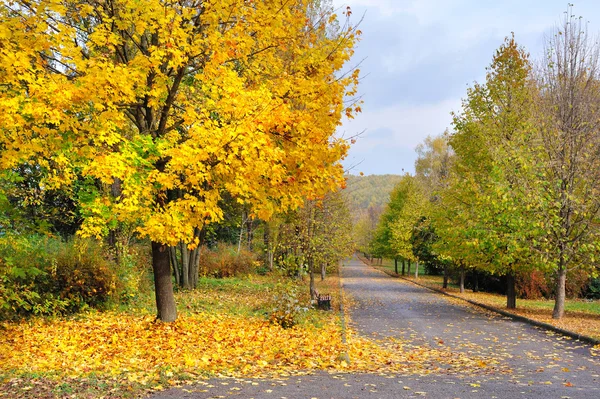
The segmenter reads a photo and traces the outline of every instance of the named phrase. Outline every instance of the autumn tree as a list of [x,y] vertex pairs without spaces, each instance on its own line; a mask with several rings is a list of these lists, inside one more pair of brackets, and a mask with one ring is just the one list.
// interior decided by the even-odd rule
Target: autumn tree
[[398,266],[397,261],[400,256],[403,263],[406,259],[410,261],[413,257],[407,258],[405,251],[400,250],[393,232],[395,224],[399,224],[399,218],[407,216],[405,208],[410,200],[409,196],[413,194],[410,188],[410,184],[406,184],[411,178],[407,173],[402,179],[394,188],[390,194],[390,198],[379,219],[370,244],[373,253],[377,255],[395,259],[395,272],[398,273]]
[[323,281],[328,270],[336,270],[340,261],[350,255],[354,249],[354,244],[352,238],[352,224],[349,209],[340,191],[330,193],[319,199],[309,200],[300,208],[277,217],[279,225],[268,228],[273,236],[268,239],[276,245],[276,256],[280,268],[287,269],[289,273],[296,275],[305,273],[309,273],[311,297],[315,294],[315,274],[319,272]]
[[448,142],[449,133],[447,129],[443,134],[436,136],[429,136],[421,143],[416,147],[417,158],[415,162],[415,177],[420,180],[424,189],[426,189],[431,200],[435,201],[437,193],[447,185],[447,181],[450,171],[452,156],[453,154]]
[[540,92],[538,105],[536,109],[537,121],[540,131],[540,163],[543,167],[540,176],[539,183],[543,190],[540,207],[544,223],[543,255],[545,259],[556,272],[556,296],[553,318],[561,318],[564,313],[566,278],[568,271],[578,268],[592,268],[597,262],[597,255],[600,249],[599,230],[597,226],[600,208],[600,98],[599,46],[595,37],[588,36],[586,25],[581,18],[574,17],[570,6],[563,19],[546,43],[545,56],[536,74]]
[[69,186],[78,175],[94,180],[97,187],[107,187],[118,181],[119,189],[115,196],[104,188],[80,204],[84,222],[81,234],[102,236],[114,222],[134,225],[138,234],[151,240],[158,317],[165,322],[177,319],[172,287],[168,247],[184,243],[191,250],[199,244],[198,230],[224,217],[218,204],[224,192],[249,205],[255,214],[266,219],[275,211],[296,208],[308,197],[317,197],[341,185],[343,169],[338,161],[345,155],[348,145],[333,135],[344,113],[351,116],[355,108],[346,108],[343,99],[354,94],[359,71],[343,75],[338,72],[351,55],[358,31],[347,23],[332,34],[330,29],[336,18],[330,8],[319,9],[320,18],[306,18],[316,11],[310,0],[245,2],[230,0],[216,2],[190,1],[168,3],[158,0],[14,1],[1,4],[0,47],[0,168],[7,171],[27,162],[35,162],[48,171],[43,184],[48,188]]
[[358,250],[366,254],[371,254],[373,248],[372,244],[375,234],[378,222],[383,210],[381,207],[370,205],[365,212],[361,214],[359,218],[353,224],[352,233],[353,231],[353,239]]
[[531,66],[526,52],[518,46],[513,37],[509,37],[497,51],[489,68],[485,84],[476,84],[469,90],[461,113],[455,115],[453,123],[455,131],[450,135],[449,142],[455,154],[451,176],[448,187],[442,191],[442,210],[437,219],[438,233],[441,237],[440,246],[446,246],[446,254],[461,265],[461,274],[464,275],[464,267],[468,265],[508,276],[507,297],[507,307],[512,308],[516,307],[516,294],[514,288],[514,276],[516,271],[541,266],[531,245],[539,231],[539,224],[531,205],[538,196],[537,189],[531,179],[535,174],[535,155],[531,144],[535,131],[532,126],[533,94],[531,79]]

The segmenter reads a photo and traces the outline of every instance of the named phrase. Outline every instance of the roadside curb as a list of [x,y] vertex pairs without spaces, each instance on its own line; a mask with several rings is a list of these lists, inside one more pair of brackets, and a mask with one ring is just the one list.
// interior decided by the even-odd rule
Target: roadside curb
[[[594,338],[557,327],[547,323],[535,320],[519,315],[488,305],[455,295],[439,289],[428,286],[387,271],[374,265],[369,265],[377,270],[381,271],[392,277],[396,277],[419,286],[444,295],[464,301],[471,304],[513,319],[522,322],[538,327],[546,329],[574,339],[594,345],[600,345],[600,339]],[[368,264],[363,261],[363,263]]]

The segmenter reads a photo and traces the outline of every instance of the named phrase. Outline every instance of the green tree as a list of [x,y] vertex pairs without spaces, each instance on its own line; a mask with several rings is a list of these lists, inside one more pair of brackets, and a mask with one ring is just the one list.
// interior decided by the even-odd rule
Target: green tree
[[402,204],[397,204],[397,216],[390,225],[391,235],[391,246],[395,254],[407,260],[416,262],[415,276],[418,276],[418,268],[420,259],[418,251],[415,251],[415,235],[419,224],[428,213],[429,200],[421,183],[413,176],[407,174],[396,188],[398,197],[403,199]]
[[450,135],[449,142],[455,154],[450,183],[442,192],[442,211],[437,219],[438,233],[441,237],[440,244],[446,247],[445,253],[461,265],[462,274],[465,266],[482,268],[490,272],[508,275],[507,307],[512,308],[516,307],[516,294],[514,288],[514,272],[542,266],[531,245],[539,231],[539,223],[530,207],[538,195],[536,187],[530,183],[535,171],[535,153],[531,150],[533,103],[531,68],[527,53],[517,45],[513,37],[509,37],[497,51],[487,74],[485,84],[476,84],[469,89],[460,114],[454,115],[454,132]]

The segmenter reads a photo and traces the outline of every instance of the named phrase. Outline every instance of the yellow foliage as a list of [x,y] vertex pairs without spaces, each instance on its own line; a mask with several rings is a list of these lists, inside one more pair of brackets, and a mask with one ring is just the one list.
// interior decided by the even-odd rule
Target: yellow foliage
[[[31,1],[14,0],[0,5],[0,64],[0,168],[10,169],[21,163],[36,161],[51,171],[46,183],[55,186],[70,184],[78,173],[107,185],[119,178],[122,192],[108,201],[97,198],[86,199],[83,209],[86,220],[83,230],[84,235],[102,235],[110,222],[124,222],[139,226],[138,232],[158,242],[172,245],[193,238],[193,229],[223,218],[218,203],[224,190],[252,207],[264,219],[275,211],[298,207],[305,197],[317,197],[343,184],[343,170],[339,162],[346,154],[349,144],[334,135],[343,115],[352,116],[360,107],[345,107],[343,97],[355,94],[358,72],[337,76],[351,54],[359,32],[348,24],[333,32],[334,15],[310,0],[251,2],[232,0],[203,3],[201,9],[184,2],[121,0],[109,2],[39,0]],[[98,195],[110,196],[107,189]]]

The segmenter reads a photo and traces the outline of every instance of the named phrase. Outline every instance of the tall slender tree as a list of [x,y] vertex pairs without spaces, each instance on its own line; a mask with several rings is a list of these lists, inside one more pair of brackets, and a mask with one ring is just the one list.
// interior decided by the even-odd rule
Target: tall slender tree
[[545,56],[536,74],[540,92],[537,111],[540,134],[540,162],[543,166],[539,182],[543,190],[540,207],[545,222],[543,228],[546,233],[543,242],[543,253],[546,260],[556,270],[556,299],[552,317],[561,318],[564,313],[566,279],[568,270],[595,266],[600,248],[600,231],[597,226],[600,210],[600,46],[596,38],[589,35],[583,18],[574,16],[570,5],[561,22],[547,42]]

